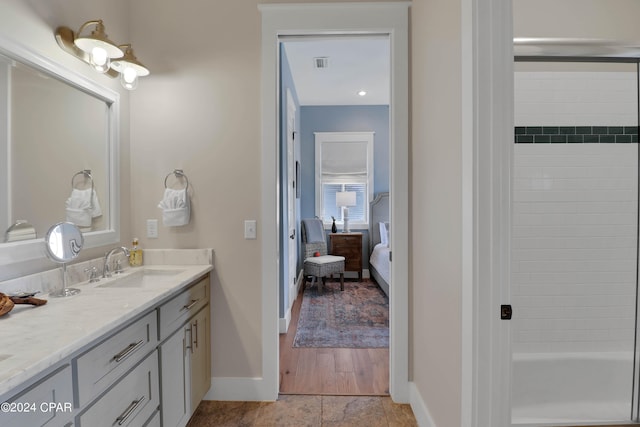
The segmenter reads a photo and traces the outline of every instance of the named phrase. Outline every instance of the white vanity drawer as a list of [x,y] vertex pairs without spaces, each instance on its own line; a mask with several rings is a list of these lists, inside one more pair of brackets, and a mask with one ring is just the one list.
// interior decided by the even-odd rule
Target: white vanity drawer
[[209,300],[209,276],[207,275],[195,285],[184,291],[160,307],[159,315],[160,333],[161,342],[175,331],[194,314],[198,312]]
[[84,413],[78,417],[80,427],[107,426],[142,427],[158,409],[159,405],[158,356],[155,350]]
[[22,393],[12,398],[5,403],[9,405],[5,410],[0,411],[0,426],[7,427],[42,426],[61,426],[70,421],[73,416],[73,397],[71,369],[69,365],[65,366],[43,380],[32,386]]
[[155,310],[107,339],[103,342],[77,358],[76,362],[78,385],[78,407],[83,406],[108,387],[152,350],[157,344],[157,313]]
[[160,418],[161,418],[160,414],[160,410],[158,409],[149,421],[143,426],[146,427],[161,427],[161,422]]

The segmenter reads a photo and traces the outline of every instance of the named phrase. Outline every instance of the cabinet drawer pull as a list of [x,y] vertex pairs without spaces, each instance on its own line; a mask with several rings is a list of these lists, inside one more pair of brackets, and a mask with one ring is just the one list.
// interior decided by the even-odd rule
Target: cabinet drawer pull
[[182,307],[181,311],[184,310],[188,310],[192,308],[194,306],[199,302],[199,299],[194,299],[196,300],[192,300],[191,303]]
[[196,319],[192,327],[195,331],[195,337],[193,341],[193,344],[197,350],[198,346],[198,322]]
[[117,362],[119,362],[127,357],[136,350],[142,345],[144,341],[142,340],[141,340],[135,343],[132,343],[126,348],[119,353],[113,356],[113,360]]
[[[194,352],[193,345],[193,333],[192,328],[187,327],[189,328],[185,328],[185,337],[183,341],[183,342],[186,346],[185,352],[187,350],[189,350],[191,354],[192,353]],[[188,342],[186,339],[186,333],[189,333],[189,337]],[[188,344],[185,343],[189,342],[188,343]]]
[[132,402],[127,408],[116,420],[118,424],[119,425],[123,425],[125,422],[131,415],[140,404],[145,400],[145,396],[141,396],[138,400]]

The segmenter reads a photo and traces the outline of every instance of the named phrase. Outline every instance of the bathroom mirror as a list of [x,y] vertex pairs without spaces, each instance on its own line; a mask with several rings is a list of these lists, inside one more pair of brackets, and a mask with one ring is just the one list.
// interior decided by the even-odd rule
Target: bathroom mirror
[[68,222],[61,222],[51,227],[45,235],[45,247],[47,254],[51,260],[60,263],[65,263],[69,262],[77,257],[84,244],[84,240],[83,235],[79,228],[73,224]]
[[[7,230],[23,221],[32,225],[36,234],[35,239],[10,242],[0,241],[0,265],[8,264],[42,257],[42,242],[50,224],[67,221],[69,201],[76,190],[94,189],[96,197],[89,206],[99,208],[88,224],[82,224],[83,240],[87,248],[117,243],[119,239],[119,204],[118,183],[119,93],[103,86],[88,78],[35,53],[12,41],[0,38],[0,237]],[[92,182],[88,180],[83,171],[89,171]]]

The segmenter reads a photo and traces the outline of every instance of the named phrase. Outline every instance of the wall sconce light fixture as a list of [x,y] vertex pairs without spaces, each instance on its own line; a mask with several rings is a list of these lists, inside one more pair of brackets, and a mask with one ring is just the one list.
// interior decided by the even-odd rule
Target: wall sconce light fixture
[[[57,27],[55,34],[58,45],[64,50],[90,65],[98,72],[114,77],[120,77],[121,83],[126,89],[131,90],[136,89],[138,82],[138,77],[149,75],[150,71],[134,56],[131,44],[119,45],[109,40],[105,32],[105,28],[102,20],[85,21],[76,34],[66,26]],[[94,27],[90,34],[83,36],[83,31],[92,26]]]

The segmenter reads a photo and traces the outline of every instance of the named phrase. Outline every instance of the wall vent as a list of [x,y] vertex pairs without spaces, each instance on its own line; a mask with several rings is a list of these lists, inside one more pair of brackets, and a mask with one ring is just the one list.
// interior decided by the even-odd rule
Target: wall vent
[[328,68],[328,57],[315,57],[314,60],[315,68],[317,69],[321,69]]

